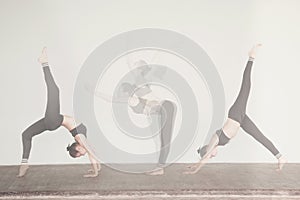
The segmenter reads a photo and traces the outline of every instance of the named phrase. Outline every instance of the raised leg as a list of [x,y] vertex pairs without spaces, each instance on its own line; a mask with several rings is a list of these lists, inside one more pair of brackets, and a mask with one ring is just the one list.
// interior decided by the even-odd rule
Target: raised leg
[[48,65],[43,67],[45,81],[47,86],[47,105],[45,115],[46,117],[50,116],[48,117],[56,116],[60,114],[60,104],[59,93],[59,89],[55,82],[50,70],[50,68]]
[[246,109],[249,95],[251,87],[251,72],[253,63],[253,59],[249,59],[246,66],[245,70],[244,70],[242,83],[239,94],[238,94],[237,98],[234,103],[229,110],[229,112],[228,117],[237,121],[240,123],[242,122],[246,112]]
[[60,113],[60,104],[59,89],[55,82],[50,70],[48,63],[43,63],[43,68],[45,81],[47,86],[47,103],[45,115],[45,125],[48,130],[54,130],[61,126],[63,120],[63,116]]
[[236,100],[229,110],[228,117],[240,123],[241,124],[246,113],[246,109],[249,95],[251,87],[251,73],[254,57],[255,59],[257,48],[261,46],[261,44],[257,44],[249,51],[248,55],[250,56],[243,74],[243,78],[241,88]]

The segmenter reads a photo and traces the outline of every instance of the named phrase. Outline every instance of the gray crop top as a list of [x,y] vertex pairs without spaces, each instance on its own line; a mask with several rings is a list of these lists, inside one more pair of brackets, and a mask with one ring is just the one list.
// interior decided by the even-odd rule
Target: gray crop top
[[82,123],[80,124],[76,127],[74,129],[70,130],[70,132],[74,138],[77,134],[83,134],[86,138],[87,136],[87,130],[86,126]]

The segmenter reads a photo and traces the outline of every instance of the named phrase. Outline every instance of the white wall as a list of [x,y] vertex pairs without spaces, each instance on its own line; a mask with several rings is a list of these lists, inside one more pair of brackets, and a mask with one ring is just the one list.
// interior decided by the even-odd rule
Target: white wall
[[[253,87],[249,101],[248,112],[260,128],[278,147],[282,153],[286,155],[290,162],[300,162],[298,141],[300,140],[299,127],[300,96],[298,90],[300,81],[298,76],[300,72],[298,59],[300,50],[299,1],[241,1],[237,0],[221,1],[181,1],[161,0],[143,1],[138,0],[116,1],[112,0],[100,1],[49,0],[45,1],[31,0],[26,1],[6,0],[0,0],[0,56],[1,126],[0,165],[19,164],[22,151],[21,134],[24,129],[43,115],[46,101],[46,92],[41,69],[36,60],[43,46],[47,46],[54,76],[61,90],[61,112],[72,115],[72,98],[75,80],[82,64],[89,54],[104,41],[121,32],[144,27],[162,28],[177,31],[191,38],[203,47],[214,62],[221,76],[225,88],[227,108],[231,105],[239,89],[242,73],[249,49],[254,43],[259,42],[263,43],[263,47],[258,54],[253,71]],[[70,158],[65,150],[67,143],[73,141],[65,129],[61,128],[54,132],[49,132],[34,138],[30,161],[34,163],[62,163],[87,162],[86,158],[75,160]],[[215,162],[270,162],[275,160],[271,154],[242,131],[226,148],[221,149]],[[198,160],[195,153],[199,139],[180,161],[187,162]]]

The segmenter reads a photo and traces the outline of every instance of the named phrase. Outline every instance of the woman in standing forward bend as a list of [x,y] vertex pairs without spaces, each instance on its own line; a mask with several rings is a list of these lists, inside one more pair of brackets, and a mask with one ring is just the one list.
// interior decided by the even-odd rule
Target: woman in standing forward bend
[[42,133],[47,130],[49,131],[53,131],[57,129],[61,126],[64,126],[71,134],[74,137],[75,141],[72,145],[67,147],[67,151],[69,151],[70,156],[74,158],[82,156],[87,153],[89,157],[92,167],[89,174],[84,175],[84,177],[94,177],[98,176],[98,172],[101,168],[99,161],[96,156],[92,149],[86,140],[87,132],[86,126],[82,123],[76,125],[75,121],[72,117],[65,115],[60,115],[60,106],[59,89],[55,82],[48,64],[48,60],[46,52],[46,48],[44,48],[41,55],[38,60],[42,67],[44,75],[46,85],[47,89],[47,102],[46,111],[44,117],[34,123],[25,130],[22,134],[23,151],[22,162],[19,171],[18,177],[23,177],[26,173],[29,167],[28,163],[28,159],[30,154],[32,142],[33,137]]
[[221,129],[217,130],[215,134],[211,138],[209,144],[204,146],[198,150],[198,152],[202,158],[199,162],[193,165],[188,167],[192,170],[184,173],[188,174],[192,174],[197,173],[206,162],[217,154],[217,147],[226,145],[237,133],[240,128],[250,135],[272,153],[274,157],[278,159],[278,166],[277,170],[281,170],[283,166],[286,162],[286,160],[279,151],[269,139],[261,132],[250,118],[246,113],[247,103],[250,91],[251,83],[251,72],[253,63],[256,53],[257,48],[261,46],[261,44],[257,44],[250,50],[249,54],[249,58],[246,67],[244,71],[242,83],[239,93],[236,100],[229,110],[228,118],[225,124]]
[[[147,80],[145,77],[152,69],[144,60],[140,60],[136,62],[131,67],[135,66],[138,70],[135,71],[131,68],[134,78],[135,83],[130,83],[126,82],[121,84],[119,93],[122,93],[122,97],[113,100],[111,96],[103,93],[99,91],[91,91],[90,88],[86,88],[92,92],[97,97],[99,97],[106,101],[116,103],[126,103],[131,108],[134,113],[139,114],[145,115],[149,118],[150,115],[158,115],[159,122],[160,140],[160,145],[159,158],[158,163],[155,169],[150,172],[147,172],[148,175],[164,175],[164,169],[170,149],[170,145],[172,137],[174,127],[174,123],[176,116],[177,108],[175,103],[169,100],[162,100],[158,97],[154,95],[150,85],[147,84]],[[164,71],[162,69],[159,75],[163,76]]]

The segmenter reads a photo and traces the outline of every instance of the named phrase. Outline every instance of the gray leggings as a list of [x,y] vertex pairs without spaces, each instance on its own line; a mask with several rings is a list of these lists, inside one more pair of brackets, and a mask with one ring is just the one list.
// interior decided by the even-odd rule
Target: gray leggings
[[41,119],[36,122],[30,126],[22,133],[23,153],[22,159],[26,161],[29,157],[30,151],[31,149],[32,137],[42,133],[43,132],[47,130],[54,130],[61,126],[63,120],[63,116],[60,113],[59,89],[56,84],[52,75],[49,67],[48,64],[44,64],[43,70],[44,74],[44,76],[47,88],[47,103],[46,110],[44,118]]
[[177,109],[175,104],[172,102],[167,100],[162,103],[162,105],[160,111],[160,121],[162,126],[159,128],[161,128],[160,132],[161,142],[160,154],[159,159],[159,165],[162,166],[165,164],[170,150],[170,142],[171,142],[174,125],[174,122],[176,114]]
[[242,129],[250,135],[257,141],[267,148],[274,156],[278,157],[281,155],[277,149],[269,139],[263,135],[263,134],[251,120],[246,114],[246,108],[249,95],[251,86],[251,73],[253,62],[254,61],[250,60],[247,63],[245,70],[244,69],[243,79],[240,91],[236,100],[232,106],[229,110],[228,117],[240,123]]

